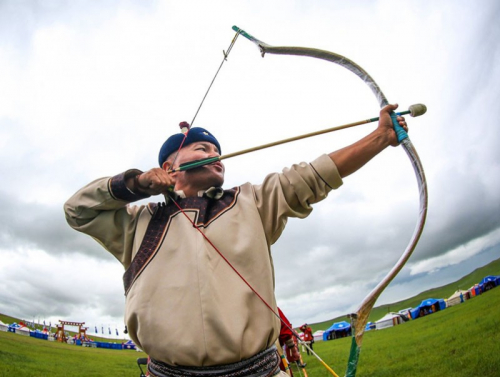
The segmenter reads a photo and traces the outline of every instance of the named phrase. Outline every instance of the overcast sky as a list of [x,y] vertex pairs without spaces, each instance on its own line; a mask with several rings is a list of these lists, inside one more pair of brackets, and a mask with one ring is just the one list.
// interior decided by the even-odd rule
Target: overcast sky
[[[114,175],[133,167],[146,170],[156,166],[158,150],[167,136],[178,131],[179,121],[191,121],[232,39],[234,24],[271,45],[305,46],[333,51],[354,60],[372,75],[392,103],[398,102],[403,110],[413,103],[426,103],[429,112],[418,119],[408,118],[411,138],[421,158],[429,185],[429,212],[425,230],[412,258],[376,304],[397,301],[455,280],[500,257],[500,128],[497,124],[500,117],[500,3],[494,0],[388,1],[113,1],[0,1],[0,149],[2,184],[0,190],[0,312],[25,319],[84,321],[90,326],[123,330],[123,267],[93,240],[69,228],[62,211],[63,203],[78,189],[95,178]],[[355,310],[365,296],[396,262],[410,239],[418,214],[418,192],[413,170],[402,148],[390,148],[348,179],[304,220],[293,220],[273,249],[278,304],[295,326],[326,320]],[[225,153],[378,115],[378,104],[368,87],[352,73],[333,64],[308,58],[267,55],[263,60],[254,44],[240,36],[193,125],[211,129]],[[266,174],[345,146],[373,130],[372,124],[226,160],[226,188],[246,182],[259,183]]]

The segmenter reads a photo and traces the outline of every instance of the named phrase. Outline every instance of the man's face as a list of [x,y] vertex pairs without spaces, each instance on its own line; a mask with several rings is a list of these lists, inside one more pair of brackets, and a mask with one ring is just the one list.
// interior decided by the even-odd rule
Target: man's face
[[[211,187],[219,187],[223,185],[225,168],[223,164],[219,161],[197,168],[175,173],[176,187],[194,187],[201,190],[205,190]],[[209,142],[202,141],[192,143],[182,148],[179,152],[174,164],[174,168],[184,163],[211,157],[221,156],[216,146]],[[175,157],[175,153],[169,157],[170,162]]]

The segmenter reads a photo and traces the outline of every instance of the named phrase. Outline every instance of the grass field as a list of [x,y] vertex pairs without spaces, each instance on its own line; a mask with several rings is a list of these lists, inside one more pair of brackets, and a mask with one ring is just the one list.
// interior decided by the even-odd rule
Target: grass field
[[128,350],[117,350],[94,348],[85,348],[80,346],[70,345],[28,337],[8,332],[0,332],[0,376],[23,376],[27,377],[44,376],[72,376],[76,377],[85,376],[132,376],[136,377],[140,375],[136,362],[137,357],[145,357],[144,353]]
[[[424,376],[431,377],[456,376],[476,376],[491,377],[500,376],[500,288],[496,288],[463,303],[433,314],[395,327],[377,331],[370,331],[365,334],[358,370],[358,377],[401,376]],[[145,357],[144,353],[126,350],[95,349],[57,343],[0,331],[0,376],[23,376],[27,377],[42,376],[131,376],[138,377],[140,373],[136,363],[137,357]],[[316,342],[314,349],[323,360],[334,369],[339,376],[344,376],[350,344],[350,337],[326,342]],[[307,363],[307,372],[310,377],[330,376],[329,372],[313,357],[304,355],[304,359]]]
[[[441,377],[445,376],[490,377],[500,376],[500,286],[463,303],[422,318],[391,328],[365,333],[357,375],[361,377],[412,376]],[[117,350],[81,347],[43,340],[0,331],[0,376],[24,376],[28,377],[43,376],[139,376],[140,372],[136,362],[138,357],[146,357],[145,353],[128,350]],[[351,337],[325,342],[316,342],[313,350],[342,377],[345,373]],[[467,288],[489,274],[498,275],[500,261],[496,261],[456,283],[438,289],[452,290],[450,294],[445,295],[422,293],[422,298],[413,298],[417,305],[423,299],[431,297],[439,298],[447,297],[459,287]],[[309,377],[331,376],[327,370],[312,356],[303,355]],[[412,306],[403,302],[391,304],[391,308]],[[16,319],[2,315],[1,319],[8,324]],[[294,369],[296,377],[301,375]]]
[[[401,376],[441,376],[500,377],[500,288],[496,288],[463,303],[425,317],[391,328],[365,332],[358,369],[358,377]],[[315,343],[315,350],[326,363],[332,367],[339,376],[343,376],[346,368],[350,342],[350,337],[332,341]],[[328,372],[311,356],[305,356],[305,360],[308,364],[308,374],[312,377],[330,376]]]

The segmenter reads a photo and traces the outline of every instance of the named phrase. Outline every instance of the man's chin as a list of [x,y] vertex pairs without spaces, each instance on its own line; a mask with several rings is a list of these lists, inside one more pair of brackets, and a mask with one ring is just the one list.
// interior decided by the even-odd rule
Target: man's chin
[[212,187],[222,187],[224,183],[224,179],[220,180],[215,181],[212,185],[209,186]]
[[185,172],[186,176],[190,176],[187,180],[192,182],[194,181],[203,182],[202,186],[209,186],[205,188],[207,189],[211,187],[222,187],[224,180],[224,173],[219,172],[215,172],[208,168],[208,164],[207,166],[203,166],[199,168],[191,169]]

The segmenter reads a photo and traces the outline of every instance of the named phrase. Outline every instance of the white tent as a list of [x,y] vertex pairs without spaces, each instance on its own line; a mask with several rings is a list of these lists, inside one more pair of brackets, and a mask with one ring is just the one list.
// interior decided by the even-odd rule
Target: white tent
[[26,336],[30,336],[30,331],[28,327],[24,326],[23,326],[15,329],[15,333],[18,334]]
[[323,335],[324,331],[322,330],[317,330],[317,331],[313,333],[313,337],[315,342],[320,341],[324,340],[323,339]]
[[404,322],[400,314],[391,312],[392,313],[388,313],[383,317],[374,324],[376,324],[376,328],[377,330],[386,328],[394,326],[400,324]]
[[398,311],[398,313],[406,316],[411,318],[411,314],[410,311],[414,308],[409,307]]
[[457,290],[453,295],[449,297],[446,303],[447,305],[447,307],[453,306],[459,304],[464,301],[468,298],[468,292],[466,291],[461,290]]

